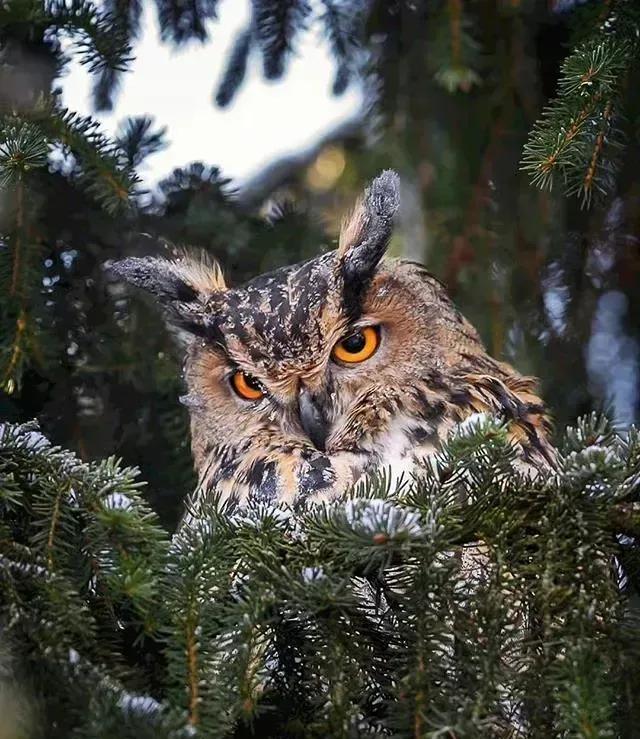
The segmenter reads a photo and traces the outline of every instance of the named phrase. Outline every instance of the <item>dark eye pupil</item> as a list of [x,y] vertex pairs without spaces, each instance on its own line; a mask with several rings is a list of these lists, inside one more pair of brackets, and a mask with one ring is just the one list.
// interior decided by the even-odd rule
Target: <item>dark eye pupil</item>
[[366,343],[365,336],[360,332],[353,334],[342,341],[342,345],[345,350],[350,353],[354,354],[360,352],[364,347]]
[[247,386],[252,389],[258,391],[262,391],[262,388],[258,380],[252,376],[248,374],[244,374],[244,379]]

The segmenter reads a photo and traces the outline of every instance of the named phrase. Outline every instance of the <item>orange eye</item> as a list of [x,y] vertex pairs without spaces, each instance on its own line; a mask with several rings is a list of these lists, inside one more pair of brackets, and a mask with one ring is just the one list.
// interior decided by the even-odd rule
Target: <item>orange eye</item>
[[264,396],[264,391],[260,383],[253,377],[241,371],[236,371],[232,376],[230,380],[233,388],[240,397],[246,400],[258,400]]
[[377,327],[369,326],[357,331],[337,343],[332,350],[332,358],[343,363],[359,363],[366,360],[372,356],[378,348],[380,341],[380,335]]

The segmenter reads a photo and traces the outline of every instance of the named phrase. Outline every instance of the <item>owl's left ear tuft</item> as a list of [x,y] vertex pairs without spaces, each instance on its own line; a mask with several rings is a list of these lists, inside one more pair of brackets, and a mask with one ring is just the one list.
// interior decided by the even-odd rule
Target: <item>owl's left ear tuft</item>
[[339,244],[339,256],[344,260],[357,260],[362,262],[376,260],[376,264],[383,255],[391,236],[394,218],[400,203],[398,174],[392,170],[385,170],[366,188],[351,214],[344,222],[341,230]]
[[346,288],[360,288],[369,282],[385,252],[392,234],[394,218],[400,205],[399,184],[399,176],[394,170],[384,170],[367,188],[350,216],[346,219],[341,230],[338,251],[338,256]]

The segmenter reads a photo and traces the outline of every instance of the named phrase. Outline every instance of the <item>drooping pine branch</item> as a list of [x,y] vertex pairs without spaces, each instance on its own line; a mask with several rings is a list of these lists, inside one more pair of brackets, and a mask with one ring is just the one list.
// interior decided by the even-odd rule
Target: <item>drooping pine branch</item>
[[320,21],[323,25],[338,67],[333,87],[333,93],[339,95],[346,89],[352,76],[357,72],[357,56],[362,43],[366,12],[366,5],[360,0],[351,0],[347,2],[342,2],[334,0],[323,0]]
[[294,48],[297,36],[306,31],[313,22],[317,22],[328,41],[337,66],[333,89],[334,95],[342,94],[353,77],[360,71],[361,61],[360,57],[367,16],[367,3],[362,0],[322,0],[321,6],[316,9],[306,0],[288,0],[281,2],[253,0],[251,20],[247,27],[238,33],[217,88],[215,97],[217,104],[223,107],[229,104],[244,80],[248,60],[252,50],[258,49],[262,55],[264,74],[267,79],[277,79],[284,74],[288,57]]
[[277,79],[283,74],[288,54],[292,50],[296,34],[304,29],[306,20],[312,9],[306,0],[252,0],[253,14],[253,26],[256,39],[262,52],[264,73],[267,79]]
[[50,0],[45,6],[42,20],[48,27],[65,30],[76,36],[76,47],[82,64],[87,66],[91,73],[98,72],[106,68],[114,70],[124,70],[131,60],[131,51],[128,37],[115,21],[114,16],[101,11],[89,0]]
[[230,103],[241,85],[245,77],[247,65],[252,43],[252,27],[250,23],[249,27],[240,31],[235,40],[231,51],[222,77],[218,85],[215,98],[216,102],[220,107],[224,107]]
[[432,68],[435,80],[449,92],[467,92],[481,81],[477,69],[480,54],[478,44],[470,33],[470,22],[466,15],[462,0],[447,0],[445,13],[438,14],[433,20],[434,28],[431,47]]
[[156,0],[161,36],[164,40],[170,40],[177,44],[185,42],[193,39],[203,41],[207,40],[207,21],[216,18],[218,0],[189,0],[185,3],[178,0]]
[[132,170],[138,166],[149,156],[163,149],[167,146],[165,138],[166,128],[153,130],[154,120],[146,115],[126,119],[120,126],[115,139],[115,145],[122,154],[127,167]]
[[121,70],[126,68],[131,59],[131,50],[128,37],[114,21],[114,16],[100,9],[90,0],[48,0],[44,2],[37,0],[8,0],[0,9],[0,27],[30,23],[34,38],[48,31],[63,31],[72,36],[75,43],[74,47],[82,64],[87,66],[90,72],[98,72],[105,69]]
[[[108,0],[104,3],[103,8],[108,20],[112,26],[114,33],[130,45],[139,38],[142,4],[139,0]],[[111,110],[113,106],[113,100],[121,75],[124,70],[122,66],[104,65],[96,70],[97,76],[94,82],[92,93],[94,106],[97,111],[106,110]]]

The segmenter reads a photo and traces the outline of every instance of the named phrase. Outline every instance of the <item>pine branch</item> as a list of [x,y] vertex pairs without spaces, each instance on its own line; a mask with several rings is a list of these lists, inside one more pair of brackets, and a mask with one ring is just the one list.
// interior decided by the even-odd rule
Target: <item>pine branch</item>
[[83,117],[64,109],[60,114],[42,120],[41,124],[52,139],[60,142],[65,152],[74,156],[79,172],[80,178],[89,194],[95,198],[107,212],[113,213],[130,207],[129,196],[138,179],[132,170],[122,164],[119,154],[113,143],[100,133],[97,122],[89,117]]
[[218,0],[188,0],[188,2],[180,2],[176,0],[156,0],[159,21],[162,39],[171,41],[177,45],[193,39],[205,41],[208,36],[206,25],[208,21],[217,18],[217,10]]
[[[13,298],[23,293],[22,274],[21,265],[23,257],[22,253],[25,235],[24,228],[25,211],[24,204],[24,183],[21,177],[19,178],[15,188],[16,196],[15,221],[15,246],[11,280],[9,288],[9,296]],[[17,325],[18,329],[17,333],[21,333],[24,329],[24,315],[22,310],[18,319]]]
[[0,130],[0,187],[4,188],[21,179],[33,170],[46,165],[48,150],[48,143],[44,134],[37,125],[14,118],[8,118]]
[[619,126],[620,112],[624,100],[625,82],[638,57],[637,30],[640,26],[640,13],[627,0],[619,0],[611,4],[605,17],[598,19],[599,23],[592,33],[564,62],[558,86],[558,96],[545,110],[540,121],[534,126],[523,152],[522,169],[530,173],[532,183],[543,189],[550,189],[557,184],[569,195],[579,195],[584,206],[589,206],[595,194],[603,196],[611,192],[614,186],[619,154],[625,142],[623,133]]
[[88,67],[90,74],[107,69],[124,71],[131,60],[131,51],[128,38],[117,24],[113,16],[99,12],[92,3],[85,0],[52,0],[47,8],[51,26],[60,29],[64,29],[80,35],[76,42],[81,63]]
[[[35,169],[46,165],[49,150],[54,146],[61,146],[64,152],[74,156],[87,191],[95,197],[107,211],[114,212],[120,208],[128,206],[128,198],[137,179],[132,169],[124,164],[117,146],[99,131],[99,124],[89,116],[83,117],[64,109],[60,111],[47,105],[32,112],[33,121],[11,118],[6,119],[0,135],[0,182],[5,186],[19,176],[24,176]],[[156,139],[153,145],[157,146],[161,143]]]
[[99,109],[110,106],[110,99],[119,73],[126,70],[132,59],[131,41],[137,36],[141,6],[137,0],[114,0],[98,6],[91,0],[8,0],[0,9],[0,28],[12,29],[28,26],[32,38],[63,34],[73,39],[73,47],[56,48],[55,55],[62,65],[70,53],[77,56],[81,64],[87,67],[90,73],[98,76],[94,97]]
[[[258,46],[262,52],[264,72],[266,79],[278,79],[284,72],[287,59],[294,47],[296,35],[306,29],[308,20],[312,13],[311,5],[305,0],[288,0],[281,2],[254,0],[252,19],[248,26],[237,35],[216,93],[216,103],[223,108],[230,103],[244,80],[249,56],[253,47]],[[338,65],[333,91],[337,96],[343,92],[358,69],[358,59],[366,15],[366,4],[359,0],[349,0],[337,2],[333,0],[322,0],[322,10],[317,18],[323,27]]]
[[43,31],[47,29],[64,30],[74,35],[81,64],[88,66],[91,73],[105,69],[124,70],[131,60],[131,50],[126,36],[114,22],[114,17],[108,13],[101,12],[90,0],[48,0],[44,4],[24,2],[20,0],[11,0],[0,10],[0,23],[21,21],[33,23]]
[[[234,509],[210,499],[195,509],[166,552],[164,536],[155,535],[134,490],[119,498],[131,479],[110,462],[91,467],[52,447],[31,427],[11,428],[0,445],[0,507],[11,548],[1,554],[30,566],[16,569],[52,584],[40,602],[21,601],[23,585],[15,578],[5,579],[3,602],[12,604],[25,631],[11,632],[16,645],[23,645],[26,633],[38,644],[49,638],[33,624],[48,607],[60,622],[56,636],[64,646],[79,627],[80,658],[95,666],[95,655],[107,648],[98,684],[111,681],[112,692],[99,691],[98,714],[117,732],[125,718],[113,703],[122,670],[114,659],[113,622],[137,626],[153,615],[151,634],[161,633],[166,670],[160,670],[159,702],[140,716],[140,727],[167,726],[224,738],[250,729],[265,736],[306,735],[351,737],[359,733],[423,736],[429,734],[483,736],[533,729],[552,737],[590,727],[605,735],[615,732],[614,684],[621,679],[620,652],[628,642],[622,627],[625,603],[610,565],[621,546],[612,532],[612,510],[637,511],[640,475],[640,438],[636,432],[621,440],[604,421],[591,416],[567,431],[554,471],[531,478],[516,469],[518,459],[505,426],[490,420],[461,426],[426,467],[422,479],[395,489],[385,474],[332,502],[305,505],[297,514],[285,506],[255,505]],[[95,584],[88,586],[72,567],[73,555],[88,550],[97,564]],[[54,594],[65,583],[64,605],[77,600],[83,620],[69,629]],[[130,563],[143,561],[147,590],[140,589]],[[123,608],[123,597],[138,603],[138,610]],[[76,530],[65,521],[87,521]],[[59,689],[69,690],[66,677]]]
[[276,79],[282,76],[284,71],[287,57],[292,50],[296,34],[304,30],[307,17],[311,13],[311,8],[307,0],[252,0],[253,12],[253,26],[256,39],[262,51],[264,74],[267,79]]
[[155,580],[162,557],[165,536],[139,494],[140,483],[135,482],[135,470],[121,470],[116,460],[110,459],[95,465],[83,465],[75,456],[52,447],[39,433],[35,424],[15,427],[4,426],[0,431],[0,480],[9,479],[21,492],[12,504],[17,516],[13,522],[15,540],[26,546],[43,563],[45,570],[63,578],[85,599],[90,595],[83,566],[93,573],[91,586],[96,604],[103,596],[115,605],[114,618],[124,604],[140,616],[142,628],[151,628],[154,620],[153,605],[157,587]]
[[224,729],[232,725],[225,717],[229,706],[224,700],[219,704],[212,699],[219,676],[216,669],[225,669],[224,660],[220,660],[217,647],[220,626],[216,611],[216,603],[220,605],[229,584],[232,565],[229,556],[227,536],[212,526],[205,525],[185,530],[174,539],[169,567],[165,578],[163,599],[166,605],[166,639],[168,659],[168,692],[175,704],[184,710],[187,724],[197,730],[210,732],[215,736],[224,735]]
[[[33,271],[34,253],[27,224],[27,210],[25,202],[25,178],[31,170],[43,166],[46,161],[47,142],[37,127],[10,119],[3,129],[0,147],[0,177],[4,187],[9,187],[14,191],[9,194],[15,198],[14,221],[12,231],[8,236],[13,246],[12,251],[5,254],[4,258],[10,265],[10,277],[6,287],[7,305],[2,314],[6,328],[6,341],[0,341],[0,387],[10,395],[19,387],[23,368],[29,357],[29,349],[35,346],[36,331],[29,312],[29,279]],[[5,270],[0,270],[0,284],[8,274]]]
[[[49,359],[43,347],[49,338],[42,327],[36,307],[41,287],[40,260],[42,247],[34,237],[39,205],[38,197],[27,195],[32,176],[48,164],[50,150],[58,146],[75,161],[74,175],[85,189],[110,213],[129,207],[129,197],[137,180],[131,167],[127,166],[119,149],[99,132],[97,124],[92,119],[79,117],[43,104],[30,113],[30,119],[10,116],[3,119],[0,131],[0,186],[6,189],[9,198],[14,199],[15,205],[5,237],[10,248],[0,254],[0,282],[8,299],[0,316],[3,329],[0,340],[0,387],[10,395],[19,389],[24,368],[32,362],[44,366]],[[159,146],[159,139],[139,141],[141,146]],[[51,354],[55,348],[52,341],[48,341]]]
[[215,98],[217,104],[221,107],[227,106],[233,99],[237,91],[241,85],[245,77],[248,59],[252,44],[252,27],[250,23],[249,27],[239,32],[235,40],[231,51],[223,74],[218,86]]
[[[105,15],[122,40],[130,45],[138,39],[140,28],[140,21],[142,14],[142,3],[138,0],[108,0],[103,6]],[[113,109],[113,96],[124,68],[104,65],[97,71],[97,78],[94,83],[92,93],[94,108],[98,111]]]
[[323,11],[320,16],[320,21],[324,26],[326,35],[329,40],[333,55],[338,65],[336,76],[333,87],[333,94],[340,95],[345,90],[357,69],[357,56],[361,48],[366,6],[359,0],[340,1],[332,0],[322,0]]
[[165,127],[152,131],[154,120],[146,115],[126,119],[120,126],[115,139],[115,146],[123,153],[126,166],[131,170],[135,169],[149,156],[166,148],[167,144],[165,139],[166,133]]

